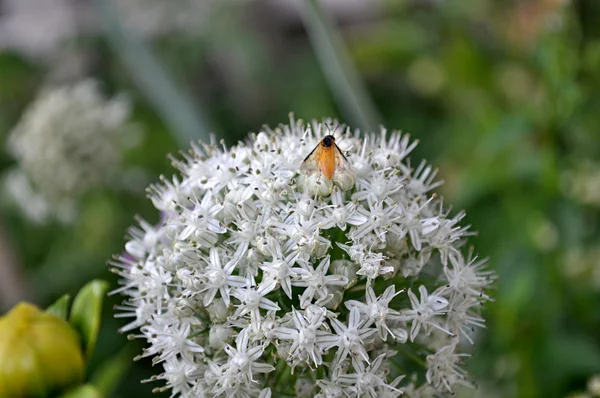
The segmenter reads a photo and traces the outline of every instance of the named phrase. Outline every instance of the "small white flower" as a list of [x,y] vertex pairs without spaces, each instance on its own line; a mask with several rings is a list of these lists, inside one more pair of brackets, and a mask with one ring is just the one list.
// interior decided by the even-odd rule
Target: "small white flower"
[[384,391],[390,392],[394,392],[396,397],[403,392],[386,383],[386,370],[383,366],[383,362],[386,358],[386,354],[382,354],[375,359],[371,365],[366,366],[361,362],[357,362],[357,372],[350,374],[341,374],[337,379],[341,383],[347,386],[347,390],[351,392],[351,396],[379,398]]
[[338,349],[334,362],[339,365],[348,355],[352,354],[353,358],[368,362],[369,360],[368,353],[364,346],[366,342],[377,330],[369,327],[361,318],[358,308],[351,308],[347,326],[335,318],[331,318],[331,324],[336,334],[326,338],[327,349],[337,345]]
[[[397,397],[407,393],[441,395],[455,384],[468,384],[460,364],[459,342],[473,342],[473,329],[485,326],[479,310],[490,299],[486,292],[495,275],[483,269],[484,263],[469,255],[464,258],[462,244],[471,233],[460,224],[463,212],[450,219],[440,200],[429,193],[436,187],[435,172],[423,162],[413,171],[407,157],[416,144],[399,133],[360,134],[330,122],[304,124],[291,119],[290,124],[252,134],[247,142],[230,148],[215,143],[194,145],[191,154],[174,162],[182,177],[167,179],[149,189],[150,198],[163,217],[155,227],[141,221],[140,228],[131,229],[125,253],[112,262],[115,271],[124,279],[118,291],[128,296],[118,316],[130,318],[123,331],[139,328],[150,347],[143,353],[164,365],[164,373],[154,378],[166,381],[173,394],[184,397],[223,396],[234,398],[293,396],[338,397]],[[350,166],[344,168],[341,178],[329,180],[315,163],[301,171],[303,160],[325,135],[335,133]],[[416,365],[419,361],[403,361],[399,344],[419,357],[425,366]],[[416,375],[412,384],[403,381],[404,374],[392,365],[399,358],[403,368]]]
[[392,197],[404,187],[401,180],[390,178],[385,171],[381,170],[374,173],[375,174],[370,176],[369,180],[365,179],[360,179],[358,182],[362,189],[353,194],[352,199],[362,201],[378,202],[385,201],[389,204],[393,204]]
[[277,311],[281,308],[274,302],[264,297],[274,289],[276,285],[275,281],[271,281],[257,285],[252,285],[249,287],[237,289],[233,294],[240,302],[233,316],[237,318],[249,313],[251,316],[251,324],[253,329],[256,330],[260,327],[262,318],[261,317],[260,308],[269,311]]
[[412,178],[410,180],[407,184],[407,188],[416,195],[419,196],[423,195],[429,192],[442,184],[442,181],[434,181],[438,170],[433,170],[431,166],[424,161],[422,161],[417,168],[412,174]]
[[246,286],[248,282],[246,278],[232,274],[237,261],[239,261],[239,255],[231,259],[225,266],[221,266],[220,256],[216,248],[210,248],[210,261],[208,266],[202,270],[203,277],[206,279],[205,283],[206,287],[202,290],[204,293],[203,306],[208,306],[215,297],[218,291],[226,306],[229,306],[230,300],[230,293],[231,287],[242,287]]
[[401,315],[405,321],[411,321],[412,325],[410,333],[410,340],[414,341],[422,325],[429,333],[429,327],[434,327],[448,334],[453,334],[443,328],[436,318],[436,316],[447,314],[448,301],[444,297],[433,295],[429,295],[425,286],[419,286],[420,300],[409,288],[408,293],[412,307],[412,310],[402,310]]
[[168,323],[162,323],[154,322],[154,324],[142,327],[144,333],[148,333],[153,341],[152,347],[146,350],[143,356],[150,356],[159,355],[153,358],[153,362],[157,363],[180,355],[189,360],[193,361],[195,354],[204,352],[204,348],[196,343],[190,337],[192,326],[190,323],[182,322],[178,324]]
[[489,285],[490,280],[496,279],[493,271],[488,271],[484,269],[487,259],[479,260],[470,253],[466,259],[461,255],[450,257],[450,265],[444,266],[444,272],[448,280],[448,284],[447,288],[452,290],[454,294],[461,295],[467,294],[474,297],[481,297],[489,299],[485,292],[485,288]]
[[364,217],[363,222],[351,233],[350,237],[354,240],[360,239],[370,235],[380,241],[385,242],[387,232],[401,233],[401,230],[395,222],[401,217],[397,215],[395,205],[389,206],[380,201],[373,202],[368,200],[367,207],[359,207],[357,210],[358,214]]
[[274,333],[277,338],[284,340],[291,340],[290,355],[288,361],[294,366],[300,362],[312,362],[315,367],[322,364],[322,352],[327,348],[327,337],[331,335],[325,331],[320,329],[325,319],[325,314],[315,317],[310,317],[306,318],[302,312],[293,309],[292,313],[294,328],[282,327],[275,329]]
[[386,260],[386,256],[382,253],[369,251],[363,254],[363,258],[360,262],[360,268],[357,272],[357,275],[361,275],[367,277],[368,280],[372,280],[382,275],[384,275],[394,272],[394,266],[385,266]]
[[220,223],[216,217],[222,208],[221,204],[214,203],[212,195],[209,190],[201,200],[195,199],[190,199],[192,205],[191,209],[184,208],[181,227],[183,227],[182,231],[179,233],[178,240],[183,241],[191,240],[199,245],[203,247],[212,247],[218,240],[218,235],[228,232]]
[[301,268],[293,268],[292,271],[298,275],[298,278],[291,283],[294,286],[306,287],[300,299],[300,305],[303,309],[316,298],[318,300],[326,300],[330,294],[329,286],[343,286],[348,283],[348,279],[340,275],[327,275],[330,263],[330,257],[326,256],[319,264],[315,270],[311,267]]
[[394,335],[387,325],[387,321],[399,320],[400,316],[399,312],[389,307],[391,300],[403,291],[396,293],[394,286],[389,286],[380,297],[376,296],[374,291],[371,286],[367,286],[366,291],[366,303],[354,300],[348,300],[345,304],[347,308],[351,309],[355,307],[363,314],[366,316],[369,322],[375,323],[379,337],[385,340],[388,332]]
[[292,267],[298,260],[299,254],[293,252],[285,256],[283,255],[280,243],[274,239],[270,239],[268,246],[272,261],[263,262],[259,267],[264,271],[265,278],[268,280],[274,280],[280,285],[286,295],[291,299],[292,297],[292,280],[296,278],[299,275],[293,271]]
[[325,209],[326,215],[324,218],[324,222],[320,227],[325,230],[336,227],[344,231],[346,230],[347,224],[358,226],[366,223],[369,219],[364,215],[360,214],[356,211],[358,208],[358,203],[353,201],[351,202],[345,203],[343,197],[343,192],[337,188],[332,191],[331,196],[332,206]]
[[[235,395],[237,391],[243,392],[257,385],[258,381],[254,376],[269,373],[275,369],[273,366],[260,362],[264,349],[262,346],[251,346],[248,336],[248,332],[245,328],[238,335],[236,339],[236,348],[226,344],[224,350],[228,357],[227,362],[218,368],[218,379],[212,393],[219,395],[225,394],[230,396]],[[213,363],[212,367],[216,367]]]
[[434,387],[442,387],[452,393],[452,386],[457,384],[469,387],[473,387],[471,383],[466,379],[467,374],[465,370],[460,367],[461,363],[461,359],[469,354],[455,354],[455,345],[449,345],[442,348],[434,354],[427,357],[428,363],[435,366],[429,366],[426,376],[429,383]]

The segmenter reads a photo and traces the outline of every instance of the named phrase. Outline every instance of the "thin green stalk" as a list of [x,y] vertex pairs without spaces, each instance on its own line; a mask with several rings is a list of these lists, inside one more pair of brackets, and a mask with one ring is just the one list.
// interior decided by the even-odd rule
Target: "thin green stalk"
[[427,363],[422,359],[416,355],[406,349],[403,344],[393,344],[393,349],[397,350],[400,353],[413,361],[421,366],[422,366],[427,369]]
[[303,20],[311,43],[329,85],[346,119],[351,123],[364,130],[371,131],[377,128],[380,123],[381,119],[350,57],[342,39],[319,3],[319,0],[303,0]]
[[398,371],[402,374],[407,375],[409,374],[405,368],[393,357],[391,358],[390,358],[388,363],[391,365]]
[[144,93],[171,132],[181,145],[187,146],[191,140],[195,141],[199,139],[209,142],[210,125],[199,107],[192,98],[181,86],[177,84],[148,46],[140,39],[123,27],[110,0],[91,0],[101,18],[105,36],[138,88]]

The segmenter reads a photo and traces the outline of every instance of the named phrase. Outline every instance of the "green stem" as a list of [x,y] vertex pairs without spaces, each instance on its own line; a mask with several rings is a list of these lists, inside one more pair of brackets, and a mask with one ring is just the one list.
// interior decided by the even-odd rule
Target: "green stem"
[[390,358],[389,363],[397,370],[402,374],[407,375],[409,374],[400,363],[392,358]]
[[177,140],[179,144],[187,146],[191,140],[197,140],[210,141],[209,133],[211,129],[207,120],[190,95],[179,85],[172,78],[148,46],[141,40],[124,28],[120,22],[119,18],[109,0],[91,0],[100,17],[104,27],[105,36],[131,77],[139,88],[147,97]]
[[283,396],[288,397],[296,397],[296,395],[295,394],[287,393],[280,391],[272,391],[272,396],[275,397],[279,397]]
[[282,358],[280,358],[277,364],[275,372],[276,376],[275,379],[271,385],[271,386],[275,386],[278,385],[283,373],[284,369],[286,369],[286,361]]
[[401,353],[418,364],[426,368],[428,367],[425,361],[416,355],[404,348],[402,344],[394,344],[393,347]]
[[318,0],[303,0],[303,19],[308,36],[324,74],[342,112],[348,121],[364,130],[373,131],[380,123],[381,119],[350,57],[341,37],[335,29],[332,23],[320,5]]

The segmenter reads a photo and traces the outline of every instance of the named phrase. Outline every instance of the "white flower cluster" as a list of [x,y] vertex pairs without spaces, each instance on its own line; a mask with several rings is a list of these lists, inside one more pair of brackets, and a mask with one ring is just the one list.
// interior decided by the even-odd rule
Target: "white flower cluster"
[[25,212],[40,222],[55,216],[66,222],[73,217],[76,200],[83,194],[93,188],[105,185],[118,170],[125,142],[123,132],[131,127],[126,122],[130,114],[130,104],[123,98],[106,99],[99,90],[97,83],[92,80],[85,80],[74,85],[44,90],[25,112],[21,120],[11,133],[8,140],[8,148],[18,163],[18,169],[11,172],[4,181],[8,190]]
[[[143,221],[131,231],[125,252],[111,263],[123,279],[119,291],[129,297],[119,308],[118,316],[134,318],[122,331],[139,329],[149,345],[141,357],[153,357],[154,363],[162,363],[165,371],[151,380],[163,380],[174,397],[254,397],[259,396],[340,397],[396,397],[405,393],[414,396],[449,393],[456,384],[469,385],[459,347],[464,340],[473,344],[473,331],[485,325],[479,310],[489,298],[485,292],[495,275],[483,269],[484,262],[460,251],[469,228],[458,225],[465,213],[449,217],[440,200],[429,192],[440,184],[434,181],[436,172],[424,163],[413,169],[406,157],[417,144],[399,133],[361,134],[343,127],[314,121],[309,126],[291,117],[290,124],[264,130],[233,147],[203,144],[173,162],[183,175],[150,187],[149,196],[162,216],[157,226]],[[334,133],[352,168],[351,178],[329,179],[318,171],[303,175],[301,168],[304,159],[324,136]]]

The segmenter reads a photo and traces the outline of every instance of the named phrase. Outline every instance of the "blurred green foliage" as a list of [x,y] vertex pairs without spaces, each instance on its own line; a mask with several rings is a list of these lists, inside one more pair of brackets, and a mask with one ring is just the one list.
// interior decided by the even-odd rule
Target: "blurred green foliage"
[[[460,391],[461,396],[502,397],[561,397],[584,388],[589,377],[600,372],[600,259],[600,204],[583,200],[567,179],[587,162],[600,169],[600,2],[593,0],[530,0],[526,1],[458,0],[447,1],[389,0],[375,16],[340,21],[340,31],[387,127],[402,129],[421,141],[413,157],[413,163],[424,158],[439,167],[439,176],[446,181],[439,193],[456,209],[467,209],[467,220],[479,234],[471,242],[500,275],[494,302],[487,311],[488,326],[473,349],[474,356],[467,365],[480,387],[475,391]],[[233,8],[203,22],[202,34],[196,36],[170,35],[151,42],[153,52],[196,98],[216,128],[217,136],[232,144],[263,124],[285,123],[289,110],[304,118],[342,116],[298,19],[278,20],[278,14],[250,3],[241,11]],[[9,206],[2,208],[1,216],[39,305],[46,305],[63,293],[73,293],[89,279],[104,276],[116,287],[116,279],[107,275],[106,260],[123,249],[123,235],[136,214],[155,222],[158,216],[141,190],[120,192],[100,191],[86,196],[81,219],[71,228],[58,225],[32,226]],[[103,37],[81,41],[78,49],[89,57],[86,73],[100,79],[108,92],[128,92],[135,100],[135,120],[145,131],[143,143],[128,154],[127,163],[145,169],[150,181],[172,173],[166,153],[176,153],[178,145],[144,95]],[[45,77],[47,65],[6,51],[0,54],[0,146]],[[115,332],[121,324],[106,310],[93,364],[118,353],[127,342]],[[154,386],[138,382],[155,372],[146,361],[135,366],[113,397],[146,397]],[[12,161],[2,150],[0,168],[9,169]],[[112,296],[108,301],[113,305],[120,300]]]

